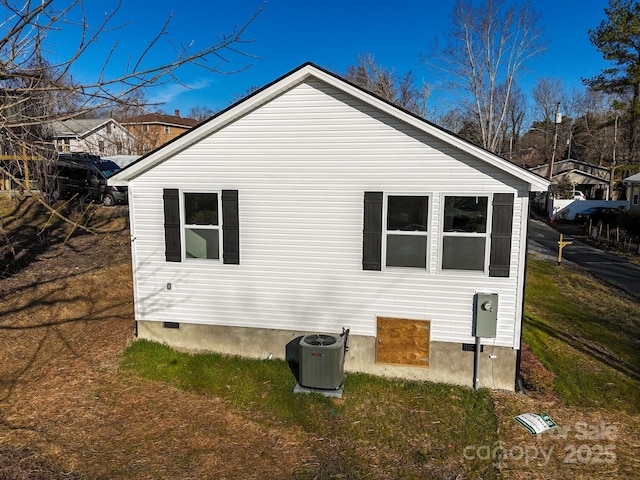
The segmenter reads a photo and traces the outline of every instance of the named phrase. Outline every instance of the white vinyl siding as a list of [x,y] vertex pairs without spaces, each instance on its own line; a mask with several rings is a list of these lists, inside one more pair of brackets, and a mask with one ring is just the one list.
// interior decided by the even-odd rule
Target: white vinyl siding
[[[527,209],[528,195],[525,182],[468,155],[321,82],[313,80],[301,84],[187,148],[129,183],[130,206],[135,223],[134,262],[137,320],[184,322],[303,331],[338,332],[342,326],[349,326],[353,334],[375,336],[375,316],[431,320],[431,341],[471,342],[472,303],[475,292],[499,293],[498,334],[492,345],[517,346],[520,338],[516,326],[522,300],[517,289],[523,256],[520,212]],[[473,193],[490,197],[494,191],[516,194],[510,278],[496,278],[464,272],[441,271],[439,266],[444,196]],[[231,269],[219,262],[166,263],[164,254],[162,188],[177,188],[184,192],[238,190],[241,263]],[[429,196],[429,217],[426,268],[386,268],[381,271],[362,270],[363,200],[365,190]]]

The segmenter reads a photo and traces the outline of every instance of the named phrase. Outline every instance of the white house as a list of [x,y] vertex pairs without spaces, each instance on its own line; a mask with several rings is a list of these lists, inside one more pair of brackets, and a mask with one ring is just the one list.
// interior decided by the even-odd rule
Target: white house
[[629,205],[629,210],[632,212],[640,212],[640,174],[635,174],[628,177],[623,180],[623,184],[627,187],[628,191]]
[[136,139],[126,128],[112,118],[101,118],[99,119],[71,119],[53,122],[51,126],[53,141],[56,150],[60,152],[85,152],[99,156],[120,155],[128,155],[135,154]]
[[344,326],[351,330],[346,370],[472,386],[474,378],[474,319],[476,294],[490,293],[496,301],[484,313],[496,315],[495,332],[483,333],[478,386],[513,390],[521,341],[529,193],[547,189],[548,181],[382,100],[312,64],[305,64],[121,171],[109,181],[129,187],[136,322],[139,337],[164,342],[181,349],[215,351],[254,357],[284,357],[286,344],[300,334],[324,332],[339,333]]
[[[617,198],[617,192],[609,192],[611,169],[609,168],[573,159],[567,159],[554,162],[550,188],[553,193],[555,188],[565,182],[574,188],[570,198],[574,197],[576,192],[581,192],[589,199],[608,200],[612,198]],[[548,177],[548,164],[544,164],[528,169],[531,171],[542,176]]]

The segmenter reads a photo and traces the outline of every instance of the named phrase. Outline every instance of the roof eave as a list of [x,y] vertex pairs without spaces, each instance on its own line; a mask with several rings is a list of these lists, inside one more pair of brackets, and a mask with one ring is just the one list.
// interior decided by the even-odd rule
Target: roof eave
[[148,154],[124,169],[113,177],[114,181],[129,182],[164,160],[220,129],[275,97],[312,77],[317,78],[417,128],[426,132],[464,152],[476,157],[501,170],[527,183],[530,191],[546,191],[550,184],[548,180],[468,142],[459,137],[372,94],[332,73],[325,70],[311,63],[306,63],[289,73],[262,88],[243,100],[181,135],[164,146]]

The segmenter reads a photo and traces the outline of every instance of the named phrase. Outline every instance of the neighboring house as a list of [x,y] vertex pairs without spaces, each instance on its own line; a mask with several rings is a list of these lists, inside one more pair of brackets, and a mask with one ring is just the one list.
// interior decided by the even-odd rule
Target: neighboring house
[[194,119],[186,118],[181,117],[179,110],[175,110],[175,114],[171,115],[156,113],[147,114],[131,118],[123,122],[123,125],[139,140],[136,153],[140,155],[145,154],[161,146],[197,125],[198,121]]
[[[565,183],[572,185],[575,190],[584,193],[587,199],[600,199],[607,200],[617,198],[617,192],[609,192],[610,178],[611,172],[610,168],[600,166],[572,159],[568,159],[554,162],[553,167],[552,181],[551,191],[555,186]],[[548,163],[529,169],[533,172],[548,178]]]
[[119,172],[110,181],[129,187],[135,306],[138,336],[192,351],[207,350],[252,357],[285,356],[285,345],[298,335],[321,332],[339,333],[343,327],[351,329],[346,370],[418,379],[472,385],[474,376],[474,316],[477,294],[496,294],[498,299],[484,313],[496,315],[495,334],[482,339],[479,386],[513,390],[521,345],[529,193],[546,189],[549,182],[371,94],[312,64],[305,64]]
[[62,153],[79,152],[85,152],[99,156],[120,155],[130,155],[135,144],[135,138],[123,126],[113,119],[109,118],[99,119],[72,119],[53,122],[51,126],[52,141],[57,151]]
[[628,189],[629,207],[630,212],[640,212],[640,173],[639,173],[623,179],[623,184],[627,186]]

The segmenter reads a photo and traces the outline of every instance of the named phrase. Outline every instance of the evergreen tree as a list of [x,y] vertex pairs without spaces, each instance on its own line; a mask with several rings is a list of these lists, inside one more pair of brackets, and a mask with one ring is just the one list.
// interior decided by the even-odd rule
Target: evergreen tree
[[626,131],[630,161],[640,161],[639,121],[640,117],[640,3],[635,0],[610,0],[608,8],[604,9],[607,16],[595,30],[589,30],[590,41],[602,54],[605,60],[612,62],[612,66],[603,70],[601,74],[593,78],[584,80],[591,88],[619,96],[617,107],[625,112],[623,119],[627,124]]

